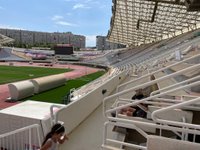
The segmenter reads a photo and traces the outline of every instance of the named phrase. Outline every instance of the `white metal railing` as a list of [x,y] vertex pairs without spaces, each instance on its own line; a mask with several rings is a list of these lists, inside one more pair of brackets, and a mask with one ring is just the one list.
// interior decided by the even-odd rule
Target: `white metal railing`
[[34,125],[27,126],[10,132],[9,133],[5,133],[1,135],[0,136],[0,149],[3,150],[37,150],[40,148],[41,144],[41,138],[40,127],[38,124],[34,124]]
[[196,102],[200,102],[200,97],[196,97],[198,98],[195,98],[191,100],[182,102],[182,103],[172,105],[172,106],[165,107],[161,109],[154,111],[151,116],[154,121],[159,123],[164,124],[179,126],[184,127],[198,129],[200,129],[200,125],[190,124],[191,123],[178,122],[167,120],[161,119],[157,117],[160,113],[168,111],[179,108],[181,108],[188,105],[198,103]]
[[174,88],[178,86],[184,85],[185,83],[189,83],[196,80],[200,79],[200,75],[195,77],[194,77],[184,81],[171,85],[158,90],[152,92],[150,95],[154,95],[160,92],[161,92]]
[[200,54],[198,54],[198,55],[190,57],[191,58],[184,59],[184,60],[173,64],[160,69],[155,71],[143,76],[138,78],[122,84],[117,87],[117,91],[120,91],[122,87],[127,86],[127,85],[138,81],[144,79],[148,77],[150,77],[150,76],[162,71],[178,65],[193,59],[200,57]]
[[54,108],[57,108],[61,110],[61,109],[65,108],[65,106],[53,105],[51,105],[50,109],[51,121],[51,125],[52,127],[55,123],[59,122],[58,121],[56,113],[57,111],[54,113]]
[[112,96],[114,97],[118,96],[123,93],[127,93],[127,91],[130,92],[130,89],[124,91],[113,95],[111,96],[108,97],[110,98],[105,98],[103,102],[104,102],[103,109],[104,116],[106,116],[107,117],[109,113],[121,110],[122,109],[130,106],[134,106],[149,100],[153,100],[154,98],[158,98],[162,96],[164,96],[172,92],[177,92],[175,91],[181,90],[187,88],[189,88],[195,86],[200,85],[200,81],[199,81],[186,85],[176,88],[169,90],[159,94],[148,97],[143,99],[139,101],[134,101],[128,104],[122,105],[124,106],[119,106],[106,111],[105,106],[106,101],[108,101]]
[[[188,129],[180,127],[174,126],[170,126],[161,124],[157,124],[153,122],[147,122],[136,120],[132,120],[121,118],[113,117],[109,116],[108,119],[109,119],[109,123],[113,123],[117,126],[127,127],[131,127],[128,125],[134,125],[138,127],[143,126],[154,128],[169,130],[174,131],[180,132],[184,132],[194,134],[199,134],[200,136],[200,131],[198,130],[196,130],[194,126],[193,128],[195,129],[189,129],[191,128]],[[122,126],[122,124],[126,125],[127,126]]]
[[[148,149],[147,146],[142,146],[137,144],[133,144],[122,141],[112,140],[114,139],[109,139],[107,136],[108,125],[116,126],[121,127],[132,129],[134,129],[139,133],[145,138],[147,138],[148,134],[144,132],[144,131],[140,129],[140,126],[145,126],[148,128],[153,128],[161,130],[166,130],[171,131],[175,133],[178,133],[177,135],[179,136],[183,135],[184,137],[183,136],[182,140],[186,140],[188,134],[193,134],[195,138],[195,135],[200,135],[200,131],[195,129],[183,128],[178,127],[159,124],[147,122],[140,121],[136,120],[130,120],[126,119],[110,117],[107,118],[111,121],[105,122],[104,126],[103,139],[103,141],[102,148],[114,150],[116,149],[116,147],[110,146],[109,147],[110,143],[117,143],[126,146],[139,149],[146,150]],[[178,132],[182,133],[183,134],[178,134],[180,133]],[[120,119],[120,122],[118,122],[119,120]],[[122,119],[123,121],[123,122],[121,121]],[[160,136],[162,136],[161,134]],[[108,143],[109,141],[109,145]]]
[[[177,100],[177,103],[176,101],[175,103],[176,99],[175,101],[174,99],[174,103],[170,102],[166,102],[158,101],[160,102],[156,101],[149,101],[145,102],[145,104],[150,105],[154,105],[157,106],[155,105],[162,107],[166,107],[171,106],[175,104],[185,102],[183,101]],[[187,110],[194,111],[200,111],[200,108],[198,104],[197,106],[193,104],[189,106],[183,106],[182,108]]]
[[[169,90],[179,86],[181,86],[187,83],[192,83],[190,82],[195,81],[199,79],[200,79],[200,75],[197,76],[192,78],[191,78],[181,82],[177,83],[173,85],[168,86],[158,90],[151,92],[150,96],[154,95],[158,93],[162,93],[161,92]],[[187,97],[194,98],[198,96],[183,95],[181,95],[181,100],[177,101],[169,99],[159,98],[155,98],[154,101],[156,100],[160,100],[166,102],[168,102],[179,103],[183,101],[184,97]],[[123,101],[130,102],[133,100],[122,98],[118,98],[119,101]],[[149,104],[151,103],[149,102],[148,102]],[[153,104],[152,101],[151,104]]]
[[[120,110],[129,106],[133,106],[139,104],[139,103],[143,103],[146,101],[151,100],[155,98],[158,98],[172,92],[182,89],[198,85],[200,84],[200,81],[199,81],[173,89],[170,90],[157,95],[151,96],[147,98],[127,104],[111,109],[107,111],[104,110],[105,115],[108,119],[108,120],[112,122],[113,120],[116,124],[116,126],[120,126],[120,123],[128,124],[133,120],[128,120],[128,119],[110,117],[108,114],[115,111],[116,112]],[[178,131],[182,133],[182,135],[183,139],[187,139],[188,128],[190,128],[190,131],[195,132],[196,132],[197,129],[200,129],[200,126],[182,122],[177,123],[177,121],[171,121],[160,119],[160,123],[163,122],[160,125],[159,129],[162,129],[164,125],[165,126],[172,125],[176,126],[176,130],[174,130],[170,129],[171,130],[175,133],[176,133],[177,129],[181,129]],[[133,145],[125,142],[119,141],[113,141],[107,138],[104,132],[104,142],[102,146],[103,148],[107,148],[106,143],[107,142],[112,142],[124,145],[131,147],[137,147],[137,145],[133,144]],[[200,97],[199,97],[194,100],[187,101],[182,103],[170,106],[168,107],[172,109],[178,108],[175,106],[184,106],[198,102],[200,102]],[[131,123],[135,125],[139,128],[138,121],[134,122],[134,121]],[[138,131],[141,135],[140,130],[142,129],[132,128]],[[159,114],[154,113],[154,117],[157,119],[155,116]],[[179,124],[180,128],[176,125]],[[145,149],[143,146],[141,149]],[[107,130],[103,131],[106,132],[107,132]],[[161,111],[162,109],[158,110]],[[143,132],[142,135],[144,135]],[[156,121],[155,119],[154,121]],[[106,126],[105,128],[107,128]],[[169,127],[168,129],[169,131]],[[163,124],[164,123],[166,124]]]
[[[132,91],[139,89],[144,88],[151,85],[155,84],[160,81],[162,81],[166,79],[171,78],[178,75],[183,74],[181,73],[186,72],[190,70],[196,69],[200,67],[200,64],[198,64],[193,66],[192,66],[179,71],[163,77],[153,80],[143,84],[139,85],[136,86],[125,90],[112,95],[107,97],[103,100],[104,107],[103,108],[105,107],[105,102],[112,99],[116,98],[124,94],[126,94]],[[173,90],[169,90],[172,92],[173,92]],[[159,93],[158,95],[160,95]]]
[[[183,81],[179,83],[177,83],[173,85],[160,89],[155,91],[150,94],[152,95],[157,94],[157,93],[171,89],[185,84],[185,83],[189,83],[193,81],[195,81],[199,79],[200,79],[200,75],[195,77],[194,77],[190,79]],[[131,100],[124,99],[122,98],[117,99],[120,100],[130,102]],[[174,103],[177,101],[172,100],[171,99],[171,103],[173,101]],[[152,104],[155,102],[147,102],[150,104],[151,103]],[[179,103],[180,101],[180,100],[176,102]],[[167,105],[169,105],[168,103]],[[182,98],[183,100],[183,97]]]
[[[108,120],[112,122],[108,122],[104,125],[107,126],[107,124],[114,124],[119,127],[121,123],[124,123],[124,127],[126,127],[127,123],[134,124],[135,124],[139,126],[142,125],[147,125],[148,123],[141,122],[140,121],[138,125],[138,121],[134,121],[120,118],[115,118],[111,117],[108,115],[110,112],[117,111],[123,108],[130,106],[136,105],[137,103],[133,103],[117,107],[116,108],[118,109],[111,109],[107,111],[104,109],[106,108],[105,103],[109,100],[116,98],[122,99],[118,97],[120,96],[127,93],[128,93],[137,89],[146,87],[156,83],[151,81],[145,84],[133,87],[134,88],[129,88],[128,90],[120,91],[122,87],[134,82],[141,80],[154,74],[164,70],[182,63],[191,60],[200,56],[200,54],[198,54],[198,55],[184,60],[153,72],[139,78],[135,80],[130,81],[120,85],[117,90],[118,93],[110,96],[104,99],[103,104],[103,110],[104,114],[108,119]],[[156,94],[159,92],[164,92],[161,94],[159,94],[155,96],[151,96],[151,98],[156,98],[154,99],[161,100],[160,96],[165,95],[172,92],[183,89],[198,85],[200,84],[200,81],[198,81],[200,76],[198,76],[183,82],[172,85],[163,89],[152,94]],[[182,135],[180,134],[186,141],[187,137],[187,134],[189,130],[190,130],[192,134],[195,134],[196,130],[197,129],[189,129],[186,127],[180,127],[182,128],[163,125],[155,125],[160,129],[166,129],[178,132],[182,132]],[[164,52],[162,56],[160,55],[155,58],[149,59],[147,61],[143,60],[143,61],[137,63],[137,67],[144,68],[142,69],[147,69],[146,67],[148,66],[148,62],[157,61],[156,64],[158,64],[157,62],[162,60],[157,60],[163,58],[167,55],[165,63],[170,56],[171,59],[172,53],[172,49],[168,54]],[[136,148],[141,149],[145,149],[145,147],[140,147],[140,148],[134,145],[130,145],[126,143],[120,141],[116,141],[111,139],[107,139],[105,135],[107,131],[107,129],[105,129],[104,134],[104,141],[102,147],[108,149],[114,149],[113,147],[109,147],[106,143],[107,142],[112,143],[116,143]],[[171,76],[165,76],[158,79],[157,82],[161,81],[165,79],[179,75],[193,68],[189,67],[188,68],[172,74],[169,75]],[[186,102],[182,100],[176,103],[176,102],[172,103],[172,102],[174,100],[166,100],[165,98],[166,102],[171,102],[171,107],[175,105],[181,105],[181,103]],[[117,67],[121,70],[127,70],[128,66],[129,65],[122,65],[119,67]],[[189,104],[193,104],[197,101],[199,101],[196,96],[194,101],[188,100],[191,102]],[[198,68],[199,64],[192,69]],[[183,117],[183,122],[187,121]],[[142,103],[141,99],[138,103]],[[188,83],[193,82],[195,83],[190,84]],[[183,85],[183,84],[189,84],[184,86]],[[183,107],[187,105],[187,104],[183,104],[184,105]],[[176,50],[174,48],[173,52]],[[197,82],[193,81],[197,80]],[[178,87],[178,86],[182,86],[182,87]],[[175,130],[175,128],[177,129],[179,130]]]
[[[107,148],[107,142],[116,143],[121,144],[125,146],[143,149],[146,150],[147,147],[140,147],[140,145],[127,143],[126,142],[109,139],[107,137],[107,125],[110,124],[114,125],[115,126],[121,127],[134,129],[146,138],[148,136],[147,135],[143,130],[138,127],[142,126],[151,127],[155,128],[160,129],[160,137],[161,135],[161,131],[162,129],[169,130],[173,132],[178,136],[180,136],[182,140],[187,140],[188,136],[189,133],[193,134],[195,138],[195,136],[200,134],[200,130],[199,132],[200,127],[199,125],[189,124],[191,123],[186,123],[186,122],[185,118],[181,118],[183,119],[183,122],[172,121],[161,119],[156,117],[156,114],[158,117],[159,113],[172,110],[178,108],[180,108],[187,105],[197,103],[195,102],[200,102],[200,97],[199,97],[192,100],[183,102],[184,103],[177,104],[154,111],[152,116],[154,116],[154,118],[152,117],[155,122],[159,122],[161,124],[143,122],[141,121],[124,119],[122,118],[116,118],[107,116],[107,117],[110,122],[106,122],[104,125],[104,132],[103,143],[102,147],[105,148]],[[110,147],[110,149],[115,149],[112,147]],[[177,133],[180,132],[181,134]],[[194,139],[193,142],[195,141]],[[198,134],[197,132],[198,130]]]
[[113,68],[115,69],[112,69],[112,70],[101,77],[85,85],[78,89],[74,90],[72,94],[73,94],[74,97],[71,99],[77,99],[85,95],[89,92],[95,88],[99,87],[101,85],[107,81],[111,78],[115,76],[119,73],[117,69]]
[[[113,122],[105,122],[104,125],[103,140],[102,148],[108,148],[107,146],[107,142],[116,143],[130,147],[134,148],[138,148],[143,150],[147,150],[145,146],[142,146],[134,144],[126,143],[128,142],[119,141],[107,138],[107,131],[108,125],[118,126],[126,128],[136,129],[138,132],[146,138],[147,137],[147,133],[146,133],[134,124],[129,124],[123,123],[117,122],[119,123]],[[113,147],[109,148],[112,149],[112,148]],[[114,147],[113,148],[114,150]]]
[[[110,117],[108,114],[115,111],[116,112],[126,107],[136,105],[140,103],[145,103],[143,102],[157,98],[158,98],[172,92],[177,91],[181,89],[190,88],[188,87],[196,86],[200,84],[200,81],[199,81],[186,85],[163,92],[163,93],[148,97],[139,101],[137,101],[121,106],[105,111],[105,101],[103,106],[105,115],[108,119],[110,121],[113,123],[112,121],[114,121],[116,125],[116,126],[120,126],[120,123],[128,124],[130,123],[135,125],[139,127],[139,123],[141,125],[154,126],[156,129],[158,125],[135,121],[121,118],[118,118]],[[157,121],[162,124],[159,125],[159,129],[165,129],[172,130],[175,134],[177,131],[182,133],[182,137],[186,140],[187,139],[187,135],[190,131],[194,134],[196,135],[198,133],[195,133],[197,129],[200,129],[200,126],[198,125],[191,124],[182,122],[170,121],[157,118],[157,117],[159,114],[159,113],[163,112],[163,109],[161,109],[156,112],[154,112],[154,121]],[[187,101],[183,101],[178,104],[175,104],[171,106],[165,108],[164,111],[171,110],[177,108],[189,105],[189,104],[193,104],[197,102],[200,102],[200,97],[195,98],[195,99]],[[104,149],[104,147],[107,148],[106,143],[107,142],[112,142],[125,145],[131,147],[137,147],[137,145],[131,145],[124,142],[114,140],[114,141],[111,140],[106,138],[105,133],[104,134],[104,142],[102,146]],[[172,127],[167,125],[174,125],[176,129],[169,129]],[[132,128],[138,131],[140,133],[141,131],[136,128]],[[141,149],[145,149],[145,147],[141,147]],[[124,90],[120,93],[123,94]],[[103,132],[107,132],[106,128],[105,130],[105,131]],[[106,101],[106,97],[104,100]]]
[[74,93],[76,89],[75,88],[71,88],[73,89],[70,89],[69,96],[69,102],[71,102],[73,97],[74,97]]

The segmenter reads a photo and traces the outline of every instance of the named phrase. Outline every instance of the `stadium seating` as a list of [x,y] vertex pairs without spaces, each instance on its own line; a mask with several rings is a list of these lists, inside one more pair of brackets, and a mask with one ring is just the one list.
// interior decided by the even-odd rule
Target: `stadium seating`
[[190,149],[197,150],[199,149],[200,144],[187,142],[185,141],[176,140],[176,139],[165,138],[161,136],[155,136],[151,135],[149,136],[148,136],[147,140],[147,144],[148,150],[173,150],[175,149],[186,150]]
[[[198,94],[193,92],[192,87],[198,88],[199,84],[199,70],[200,50],[198,44],[200,39],[196,38],[183,42],[187,38],[182,36],[174,40],[166,40],[159,43],[141,46],[136,49],[128,48],[115,51],[111,51],[93,60],[85,61],[92,64],[102,64],[107,65],[111,68],[105,75],[94,81],[72,92],[70,97],[73,102],[67,106],[67,108],[56,114],[59,121],[71,122],[67,126],[67,133],[71,133],[72,138],[74,134],[82,134],[84,131],[80,129],[84,123],[89,127],[88,120],[95,124],[92,120],[97,117],[90,114],[94,112],[101,117],[98,121],[107,121],[104,125],[104,131],[103,148],[120,149],[154,149],[153,143],[156,141],[163,141],[155,144],[161,147],[170,141],[174,147],[180,147],[183,141],[189,141],[189,135],[193,134],[200,135],[199,131],[200,127],[192,123],[199,123],[198,118],[200,110],[198,101],[200,97]],[[115,118],[109,114],[113,111],[117,111],[124,107],[137,105],[139,103],[144,103],[148,105],[148,113],[147,118],[132,117],[119,114]],[[134,94],[136,90],[141,88],[145,89],[147,97],[139,101],[132,101],[131,98]],[[181,60],[176,59],[177,46],[181,56]],[[62,150],[67,149],[71,142],[59,148]],[[196,143],[190,142],[188,145],[196,147]],[[4,55],[9,55],[9,52],[3,51]],[[112,125],[111,130],[107,129],[108,125]],[[102,106],[103,108],[103,114],[106,119],[102,118]],[[82,137],[76,136],[75,141]],[[177,42],[182,38],[181,44]],[[100,136],[95,133],[91,133],[96,136]],[[117,105],[122,102],[124,105]],[[118,86],[115,91],[116,83]],[[81,111],[81,115],[77,110]],[[94,130],[97,130],[96,125]],[[181,141],[177,142],[179,138]]]
[[7,44],[5,43],[10,43],[14,41],[15,40],[4,35],[0,34],[0,45]]
[[[183,140],[188,140],[188,133],[195,132],[195,129],[191,128],[188,132],[182,131],[177,128],[174,132],[170,133],[169,132],[165,133],[164,130],[170,130],[161,125],[157,126],[156,123],[163,123],[167,125],[172,125],[176,126],[176,124],[182,127],[183,129],[186,124],[191,127],[194,127],[193,122],[193,110],[199,112],[198,104],[195,108],[195,99],[198,100],[200,96],[194,96],[190,95],[191,89],[190,87],[199,85],[199,82],[193,82],[198,81],[199,72],[200,49],[198,49],[198,45],[194,42],[192,47],[180,49],[182,56],[182,60],[188,59],[192,56],[198,56],[195,58],[187,61],[173,66],[166,69],[162,71],[153,74],[153,72],[160,69],[177,63],[180,60],[176,60],[175,53],[176,49],[170,49],[166,52],[162,52],[162,50],[153,51],[148,53],[143,52],[142,56],[138,56],[136,55],[132,62],[128,61],[121,62],[117,65],[120,70],[128,70],[134,66],[129,64],[133,64],[136,69],[135,74],[138,74],[141,79],[146,86],[141,86],[142,83],[132,82],[130,81],[121,85],[119,89],[116,93],[109,97],[104,99],[104,104],[107,109],[106,104],[109,99],[117,98],[116,99],[115,103],[126,101],[126,105],[121,105],[124,107],[120,107],[114,104],[110,109],[104,110],[105,115],[108,119],[108,124],[113,124],[112,121],[114,121],[116,126],[129,129],[138,132],[144,136],[140,142],[140,137],[135,134],[134,142],[138,143],[140,144],[133,144],[128,142],[132,138],[122,141],[115,141],[118,139],[109,139],[107,136],[104,140],[102,147],[106,149],[110,146],[111,149],[123,148],[127,149],[133,147],[140,150],[140,146],[147,138],[147,145],[145,144],[147,149],[154,149],[151,144],[153,136],[146,136],[146,133],[151,135],[152,133],[159,135],[157,131],[160,127],[160,132],[164,135],[155,137],[166,140],[171,142],[171,140],[175,142],[174,137],[179,137]],[[123,115],[119,115],[115,119],[107,114],[112,111],[127,107],[128,106],[132,106],[133,102],[128,98],[126,97],[136,89],[146,87],[150,83],[155,81],[161,79],[157,84],[158,89],[162,91],[157,93],[153,96],[147,98],[146,104],[150,105],[148,111],[148,122],[143,119],[144,118],[138,120],[137,117],[128,117]],[[139,73],[154,75],[155,79],[153,80],[144,80],[145,78],[140,77]],[[180,149],[181,145],[174,144],[171,148],[169,147],[165,149],[176,149],[176,147]],[[186,84],[186,80],[191,80],[195,77],[197,79]],[[191,98],[183,100],[183,94]],[[176,86],[172,87],[172,85],[175,85],[180,82],[185,82],[185,84],[180,84]],[[120,146],[113,146],[113,143],[121,143]],[[157,96],[159,100],[156,103],[154,100]],[[198,144],[191,143],[187,145],[193,145],[198,146]],[[195,65],[197,68],[189,71],[189,68],[194,68]],[[193,105],[184,105],[184,103],[190,103]],[[177,130],[183,134],[181,136],[176,130]],[[162,138],[166,135],[169,139]],[[172,75],[171,79],[166,77]],[[137,127],[131,126],[130,124],[136,125]],[[183,71],[184,69],[188,69],[188,71]],[[133,81],[138,79],[136,77]],[[152,129],[156,130],[154,133]],[[177,107],[180,105],[183,107]],[[178,77],[175,76],[176,73]],[[166,99],[166,101],[162,100]],[[157,139],[154,141],[158,141]]]
[[13,54],[10,52],[12,51],[11,48],[1,48],[0,55],[0,60],[3,61],[23,61],[26,60]]

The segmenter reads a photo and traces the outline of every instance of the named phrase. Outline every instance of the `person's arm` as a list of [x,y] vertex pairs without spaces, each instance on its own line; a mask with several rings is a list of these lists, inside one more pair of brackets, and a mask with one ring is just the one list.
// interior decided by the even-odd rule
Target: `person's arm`
[[47,150],[52,146],[52,142],[51,141],[47,141],[41,148],[40,150]]
[[61,145],[62,144],[66,141],[64,140],[68,140],[68,135],[67,137],[66,133],[62,139],[58,139],[58,141]]

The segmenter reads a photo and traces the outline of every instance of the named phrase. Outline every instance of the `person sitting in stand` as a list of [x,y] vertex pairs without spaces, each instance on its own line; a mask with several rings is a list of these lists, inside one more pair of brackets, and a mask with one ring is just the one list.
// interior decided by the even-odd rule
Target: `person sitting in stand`
[[[135,105],[137,106],[131,106],[124,108],[119,111],[119,114],[122,114],[127,116],[138,117],[146,118],[147,113],[146,112],[148,109],[146,104],[140,103],[140,104]],[[144,93],[143,95],[142,89],[138,89],[137,91],[136,89],[136,93],[132,98],[132,100],[140,100],[144,98],[145,98]],[[116,112],[112,112],[111,114],[114,118],[116,116]]]
[[[146,118],[147,113],[146,112],[148,109],[147,105],[143,103],[139,103],[141,104],[137,104],[137,106],[133,106],[131,107],[135,109],[133,116],[142,117],[142,118]],[[140,100],[145,98],[147,97],[143,94],[143,90],[142,89],[138,89],[137,91],[136,89],[136,93],[132,98],[132,100]]]

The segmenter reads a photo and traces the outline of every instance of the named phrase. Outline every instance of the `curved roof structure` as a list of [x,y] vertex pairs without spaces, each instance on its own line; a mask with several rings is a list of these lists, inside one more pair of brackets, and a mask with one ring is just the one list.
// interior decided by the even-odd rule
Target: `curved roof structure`
[[154,41],[159,41],[165,39],[196,29],[200,27],[200,12],[198,12],[199,4],[198,0],[193,0],[193,5],[187,5],[187,2],[191,0],[113,0],[112,13],[113,13],[110,24],[110,29],[107,36],[108,40],[114,42],[119,43],[136,46],[143,44],[150,43]]

